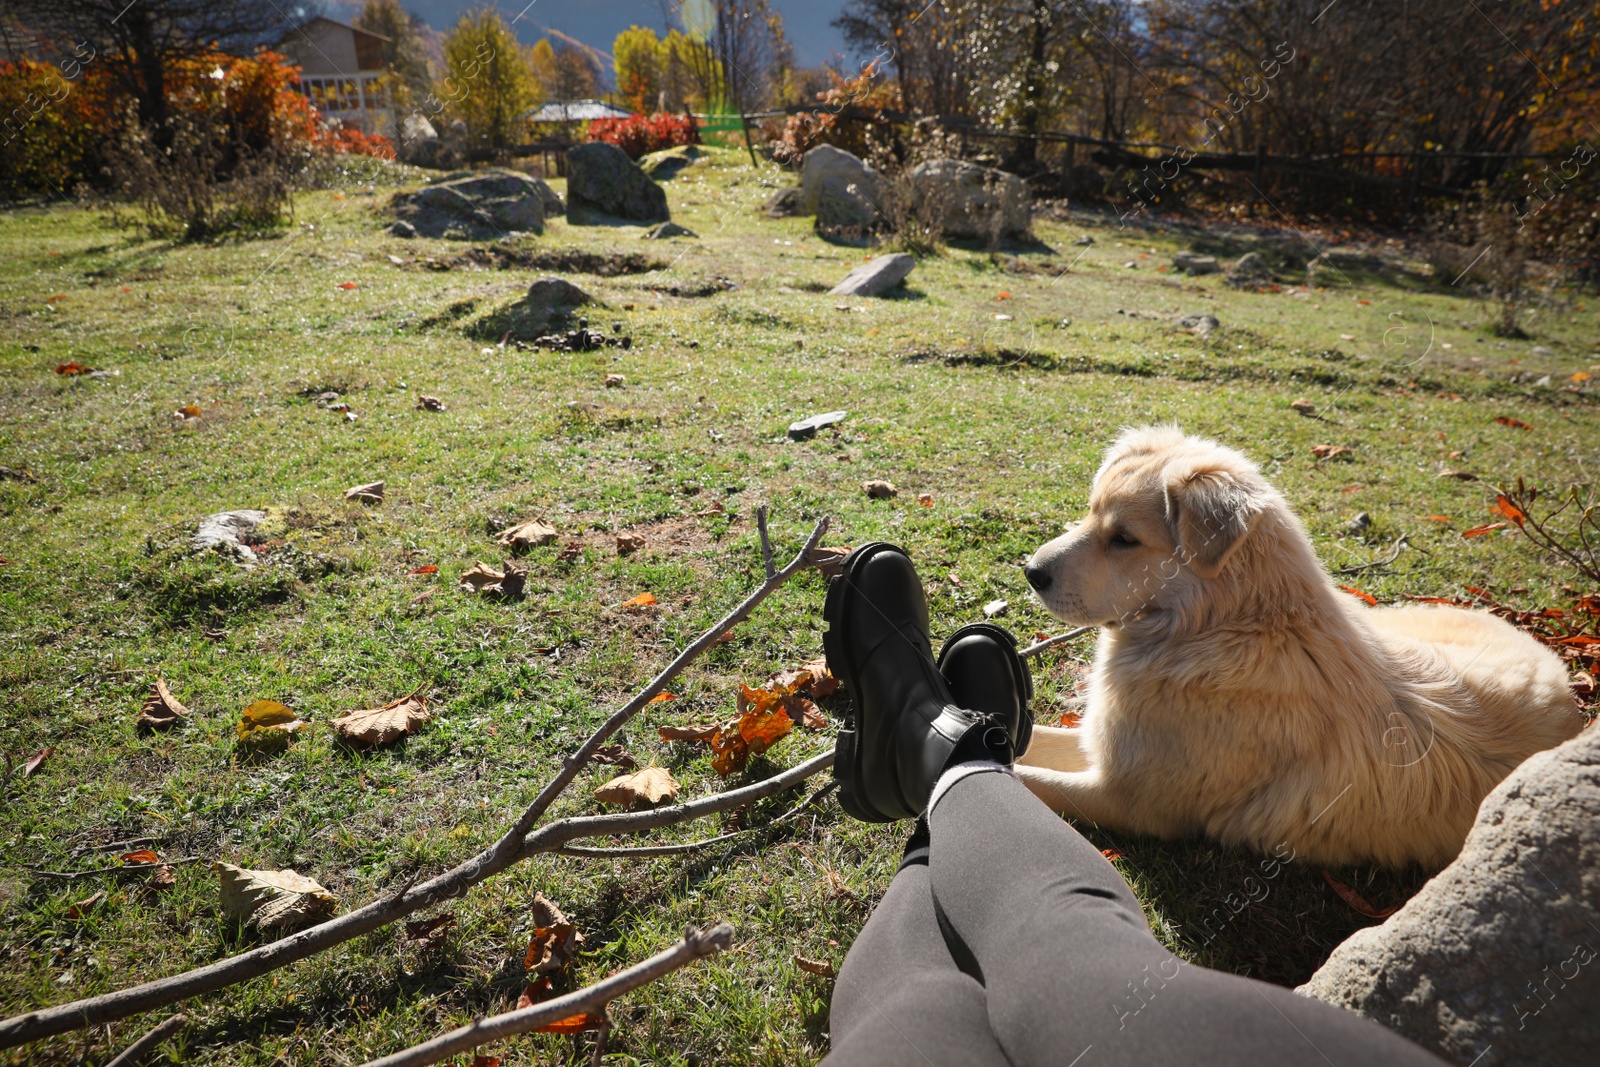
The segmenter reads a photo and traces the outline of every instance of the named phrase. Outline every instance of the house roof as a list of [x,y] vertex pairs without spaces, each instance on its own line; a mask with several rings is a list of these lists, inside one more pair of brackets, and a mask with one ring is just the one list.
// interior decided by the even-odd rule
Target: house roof
[[605,118],[625,118],[632,114],[630,110],[597,100],[584,100],[547,103],[540,107],[526,112],[521,117],[527,121],[559,123],[588,121]]
[[387,36],[367,31],[349,24],[323,16],[317,16],[293,27],[282,36],[277,43],[281,44],[296,34],[319,22],[324,22],[349,31],[354,34],[367,36],[386,43],[392,41]]

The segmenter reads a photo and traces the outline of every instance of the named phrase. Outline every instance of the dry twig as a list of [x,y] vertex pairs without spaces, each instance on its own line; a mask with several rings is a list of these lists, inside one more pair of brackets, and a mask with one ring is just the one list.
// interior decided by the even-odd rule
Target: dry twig
[[733,928],[726,923],[704,930],[687,929],[682,941],[660,953],[580,990],[525,1008],[477,1020],[461,1028],[389,1056],[369,1062],[365,1067],[422,1067],[483,1043],[528,1032],[565,1018],[598,1010],[620,995],[647,984],[699,958],[724,951],[732,944]]
[[1019,656],[1025,658],[1037,655],[1049,648],[1076,638],[1095,629],[1093,625],[1076,628],[1065,633],[1047,638],[1024,648],[1019,651]]
[[131,1067],[143,1061],[144,1057],[163,1041],[182,1029],[188,1020],[184,1014],[178,1013],[160,1023],[106,1064],[105,1067]]

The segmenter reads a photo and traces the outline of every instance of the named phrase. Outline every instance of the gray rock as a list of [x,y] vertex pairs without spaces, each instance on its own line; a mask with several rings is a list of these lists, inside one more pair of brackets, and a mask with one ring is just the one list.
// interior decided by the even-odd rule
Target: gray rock
[[915,258],[908,253],[895,253],[877,257],[853,269],[839,285],[829,291],[831,295],[877,296],[902,283],[916,265]]
[[809,417],[792,423],[786,431],[791,440],[805,440],[815,436],[818,430],[841,422],[847,417],[848,411],[838,410]]
[[394,236],[409,239],[417,237],[417,231],[414,225],[407,221],[403,220],[398,220],[389,227],[387,232]]
[[984,239],[993,236],[1022,236],[1028,233],[1031,217],[1031,195],[1025,182],[1016,175],[955,159],[935,159],[920,164],[911,173],[912,188],[919,202],[944,204],[942,233],[949,237]]
[[243,542],[243,538],[253,532],[267,517],[264,511],[245,509],[208,515],[200,520],[197,531],[191,541],[191,547],[196,551],[215,550],[244,565],[254,565],[256,558],[253,550]]
[[801,176],[803,213],[816,216],[818,224],[823,226],[869,228],[878,218],[877,206],[881,201],[881,180],[878,172],[850,153],[830,145],[820,145],[805,153]]
[[1241,257],[1227,272],[1225,282],[1228,286],[1238,288],[1254,288],[1270,283],[1272,276],[1271,268],[1265,256],[1258,252],[1250,252]]
[[1559,747],[1530,757],[1486,797],[1458,858],[1382,925],[1361,930],[1344,942],[1298,992],[1356,1011],[1457,1063],[1485,1067],[1506,1064],[1565,1065],[1600,1062],[1600,882],[1600,728],[1591,727]]
[[781,188],[767,200],[763,210],[767,216],[773,218],[789,217],[806,214],[803,188],[797,186]]
[[628,221],[647,222],[667,221],[670,217],[665,191],[656,183],[617,146],[601,142],[592,142],[576,146],[567,151],[569,219],[573,211],[590,211]]
[[1351,536],[1363,537],[1372,529],[1373,521],[1369,513],[1363,511],[1358,513],[1344,525],[1343,532]]
[[1213,314],[1196,312],[1186,315],[1179,320],[1178,325],[1182,328],[1191,330],[1202,337],[1207,337],[1220,326],[1219,320]]
[[460,235],[475,239],[505,236],[512,231],[543,233],[548,199],[560,199],[543,181],[519,172],[502,170],[452,174],[444,181],[396,198],[396,212],[401,220],[412,224],[416,233],[433,237]]
[[545,308],[574,307],[596,302],[592,296],[572,283],[558,277],[549,276],[540,278],[531,284],[525,302],[535,307]]
[[1074,245],[1081,247],[1093,246],[1096,242],[1092,235],[1085,234],[1075,241]]
[[1548,347],[1543,345],[1534,345],[1530,350],[1529,355],[1540,358],[1550,358],[1556,355],[1555,351]]
[[638,162],[639,167],[652,178],[658,181],[669,180],[688,167],[703,163],[707,157],[707,153],[697,145],[681,145],[644,155]]
[[1191,276],[1196,276],[1219,272],[1222,268],[1214,256],[1198,254],[1190,251],[1180,251],[1172,256],[1172,264],[1175,269],[1181,270]]
[[685,227],[674,222],[666,222],[660,224],[643,234],[643,239],[666,239],[676,237],[683,237],[698,238],[697,234]]

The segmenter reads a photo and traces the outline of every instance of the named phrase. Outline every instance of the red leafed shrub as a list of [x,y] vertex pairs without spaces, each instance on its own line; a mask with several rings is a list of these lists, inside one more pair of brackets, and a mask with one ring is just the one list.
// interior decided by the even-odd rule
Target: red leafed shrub
[[334,151],[347,154],[369,156],[381,159],[392,160],[396,158],[396,153],[390,138],[380,134],[368,134],[356,128],[348,127],[319,139],[319,147],[324,145]]
[[[790,115],[776,135],[767,127],[774,159],[781,164],[797,163],[809,149],[819,144],[830,144],[864,158],[869,154],[868,134],[873,122],[883,122],[883,110],[899,110],[903,104],[898,87],[880,77],[875,65],[869,65],[853,78],[847,79],[832,71],[828,72],[832,85],[827,91],[817,94],[820,111]],[[851,109],[852,117],[845,117],[845,109]],[[865,112],[865,118],[853,116]]]
[[590,142],[599,141],[615,145],[636,160],[651,152],[673,147],[701,143],[697,122],[691,116],[659,112],[647,117],[640,113],[617,119],[597,119],[589,123],[587,137]]

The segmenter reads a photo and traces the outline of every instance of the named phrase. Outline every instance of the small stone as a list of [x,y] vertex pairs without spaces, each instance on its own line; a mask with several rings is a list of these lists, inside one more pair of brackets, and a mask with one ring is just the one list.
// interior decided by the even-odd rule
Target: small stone
[[1550,358],[1556,355],[1555,351],[1548,347],[1543,345],[1535,345],[1530,350],[1529,355],[1540,358]]
[[1196,276],[1219,272],[1223,268],[1214,256],[1199,254],[1187,251],[1180,251],[1172,256],[1172,266],[1176,269],[1181,270],[1191,276]]
[[[551,276],[538,279],[530,285],[527,296],[528,303],[541,307],[551,308],[569,306],[577,306],[593,303],[594,299],[586,292],[572,283],[560,278]],[[586,321],[580,320],[580,328],[586,327]]]
[[1300,415],[1310,417],[1316,413],[1316,405],[1309,400],[1301,398],[1295,400],[1290,403],[1290,407]]
[[877,257],[853,269],[840,284],[829,291],[829,295],[878,296],[901,284],[916,265],[915,257],[905,253],[895,253]]
[[445,405],[439,398],[427,395],[418,396],[417,409],[435,412],[441,412],[445,411]]
[[1220,326],[1219,320],[1215,316],[1208,313],[1190,313],[1179,320],[1179,327],[1193,331],[1203,338],[1208,336]]
[[1362,537],[1373,527],[1373,520],[1367,512],[1360,512],[1344,525],[1343,530],[1346,535],[1357,537]]
[[786,432],[792,440],[800,441],[814,437],[818,430],[842,422],[849,413],[844,410],[837,410],[809,417],[790,424]]
[[646,544],[646,538],[639,534],[633,533],[621,533],[616,536],[616,547],[619,555],[626,555],[643,548]]
[[862,482],[862,489],[869,499],[888,499],[893,497],[897,494],[897,490],[893,483],[885,480],[870,480]]
[[1128,261],[1123,264],[1124,268],[1132,269],[1136,269],[1137,265],[1135,261]]
[[415,238],[417,234],[416,227],[410,222],[403,220],[399,220],[390,225],[387,231],[390,235],[407,239]]
[[605,376],[604,382],[605,388],[619,388],[625,385],[627,380],[624,375],[615,373],[610,373]]
[[1077,246],[1084,247],[1091,246],[1096,242],[1093,236],[1085,234],[1073,243]]
[[697,234],[685,227],[677,223],[669,221],[659,224],[642,235],[643,239],[652,239],[656,240],[678,237],[698,238]]
[[383,502],[385,491],[385,482],[379,481],[352,487],[345,491],[344,496],[346,500],[358,501],[367,504],[374,504]]
[[1009,609],[1009,604],[1007,600],[1003,599],[996,599],[985,604],[982,611],[986,618],[993,618],[1001,616],[1007,613]]

